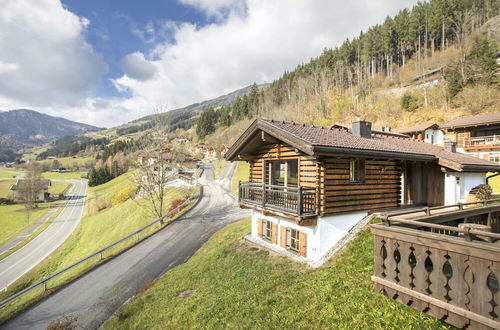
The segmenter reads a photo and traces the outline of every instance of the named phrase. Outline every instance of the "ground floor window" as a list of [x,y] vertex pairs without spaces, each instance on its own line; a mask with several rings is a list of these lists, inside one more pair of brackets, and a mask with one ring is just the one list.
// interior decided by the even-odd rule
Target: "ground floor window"
[[290,250],[294,252],[299,253],[300,234],[299,231],[291,228],[287,228],[287,242],[286,247]]
[[489,156],[489,160],[496,163],[500,163],[500,155],[498,154],[490,154]]
[[272,241],[272,222],[265,220],[263,220],[262,223],[262,238],[269,241]]

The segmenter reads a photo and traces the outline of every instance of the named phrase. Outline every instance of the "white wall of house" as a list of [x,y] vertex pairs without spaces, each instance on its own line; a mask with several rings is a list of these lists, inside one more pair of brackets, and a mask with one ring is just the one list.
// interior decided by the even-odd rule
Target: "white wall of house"
[[470,190],[478,185],[486,183],[486,177],[484,173],[461,172],[463,173],[445,173],[445,205],[449,205],[454,204],[461,202],[466,202],[468,194],[470,193]]
[[356,225],[360,221],[369,214],[366,212],[356,212],[324,217],[318,217],[316,226],[300,226],[290,219],[278,216],[265,216],[260,211],[252,210],[252,237],[258,240],[258,219],[268,220],[278,225],[278,238],[276,247],[280,249],[285,250],[279,246],[281,241],[281,226],[284,226],[295,229],[307,235],[307,254],[306,259],[315,261],[320,259]]
[[444,143],[444,135],[442,131],[441,130],[431,129],[426,129],[424,133],[424,142],[434,144],[440,145]]

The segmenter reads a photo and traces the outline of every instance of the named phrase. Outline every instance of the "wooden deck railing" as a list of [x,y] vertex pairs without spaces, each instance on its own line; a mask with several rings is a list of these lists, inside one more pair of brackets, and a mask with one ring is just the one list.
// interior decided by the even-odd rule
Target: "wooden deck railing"
[[386,215],[383,223],[371,225],[374,236],[374,274],[372,278],[376,290],[397,301],[401,302],[459,328],[482,328],[500,329],[500,205],[489,201],[474,207],[470,204],[459,204],[447,207],[427,208],[417,212],[408,211]]
[[463,146],[466,147],[470,147],[491,146],[500,146],[500,136],[494,135],[490,136],[474,137],[467,138],[464,138],[463,142]]
[[300,217],[316,215],[316,189],[303,187],[287,187],[248,182],[239,182],[239,193],[238,197],[240,202],[247,204],[254,205],[259,208],[273,210]]

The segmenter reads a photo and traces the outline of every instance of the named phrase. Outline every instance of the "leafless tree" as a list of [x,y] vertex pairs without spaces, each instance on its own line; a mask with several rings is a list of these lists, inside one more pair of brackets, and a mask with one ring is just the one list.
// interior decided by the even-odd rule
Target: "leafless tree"
[[[146,200],[146,205],[140,201],[138,205],[145,206],[153,216],[160,218],[164,215],[165,207],[165,202],[167,197],[166,190],[168,184],[177,177],[177,171],[172,161],[173,159],[172,152],[166,147],[166,134],[167,132],[164,114],[167,110],[165,106],[157,106],[152,120],[153,124],[152,129],[140,139],[141,152],[135,166],[131,179],[138,188],[140,196]],[[163,224],[163,218],[160,223]]]
[[38,197],[42,189],[41,170],[39,164],[31,162],[27,166],[27,172],[23,179],[18,181],[18,187],[21,199],[24,204],[28,225],[30,221],[31,210],[37,207]]

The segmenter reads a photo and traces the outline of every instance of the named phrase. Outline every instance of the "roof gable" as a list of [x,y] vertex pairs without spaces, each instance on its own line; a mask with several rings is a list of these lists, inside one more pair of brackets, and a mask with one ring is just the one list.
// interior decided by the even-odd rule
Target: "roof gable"
[[440,126],[443,129],[450,129],[460,127],[464,127],[493,124],[496,123],[500,123],[500,112],[496,112],[494,113],[485,113],[477,115],[467,116],[456,118],[449,121]]

